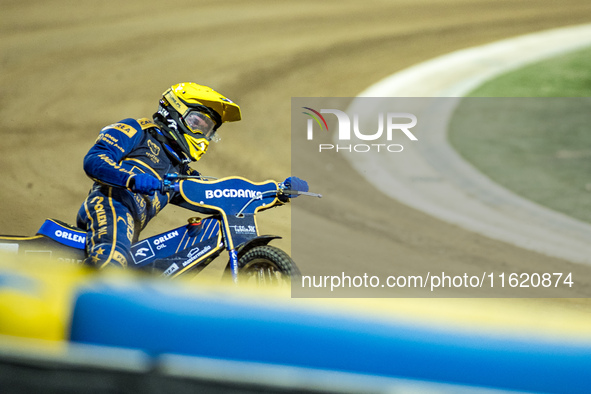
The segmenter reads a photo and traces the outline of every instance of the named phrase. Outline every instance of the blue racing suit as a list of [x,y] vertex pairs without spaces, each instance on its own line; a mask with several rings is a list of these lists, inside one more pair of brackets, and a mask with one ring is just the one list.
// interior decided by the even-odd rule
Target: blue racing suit
[[132,242],[137,241],[140,232],[155,215],[170,202],[174,203],[176,195],[172,193],[163,194],[157,190],[153,196],[134,193],[128,188],[131,177],[135,174],[146,173],[162,180],[164,174],[172,173],[188,175],[198,175],[197,171],[193,170],[184,162],[179,157],[167,143],[158,126],[149,119],[125,119],[102,129],[95,143],[84,158],[84,171],[95,182],[78,213],[77,226],[87,231],[86,249],[87,255],[86,263],[101,268],[110,264],[125,267],[130,259],[129,253]]

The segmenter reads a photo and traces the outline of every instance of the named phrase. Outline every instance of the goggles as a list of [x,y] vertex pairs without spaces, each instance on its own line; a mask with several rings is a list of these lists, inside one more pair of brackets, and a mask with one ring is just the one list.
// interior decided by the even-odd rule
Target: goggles
[[192,132],[197,134],[201,134],[209,141],[214,138],[215,130],[215,122],[211,118],[211,117],[204,113],[196,110],[191,110],[183,117],[187,125]]

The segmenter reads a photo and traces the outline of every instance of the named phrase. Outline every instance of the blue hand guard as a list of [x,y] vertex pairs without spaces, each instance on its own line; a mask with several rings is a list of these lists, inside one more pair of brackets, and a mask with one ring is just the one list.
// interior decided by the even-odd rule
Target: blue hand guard
[[[307,192],[309,191],[308,184],[307,182],[299,178],[295,177],[287,177],[283,183],[286,188],[291,190],[303,192]],[[298,194],[286,194],[286,196],[290,198],[294,198],[298,196]]]
[[161,181],[155,177],[151,175],[147,174],[136,174],[130,181],[130,188],[132,192],[142,194],[153,195],[156,190],[160,190],[162,186]]

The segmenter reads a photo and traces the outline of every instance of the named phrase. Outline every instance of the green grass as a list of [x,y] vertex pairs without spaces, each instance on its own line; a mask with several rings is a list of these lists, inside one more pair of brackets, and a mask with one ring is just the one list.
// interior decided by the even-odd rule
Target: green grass
[[476,88],[459,106],[451,122],[449,138],[452,145],[463,157],[496,182],[531,200],[584,221],[591,222],[591,48],[534,64],[500,76]]

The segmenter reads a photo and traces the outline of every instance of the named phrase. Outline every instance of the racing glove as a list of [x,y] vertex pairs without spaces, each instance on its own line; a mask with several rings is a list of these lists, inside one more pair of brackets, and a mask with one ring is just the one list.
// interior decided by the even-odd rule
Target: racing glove
[[161,189],[162,185],[160,180],[153,176],[148,174],[137,174],[132,176],[128,182],[129,187],[132,192],[137,193],[150,195],[154,195],[154,192]]
[[[284,185],[286,189],[303,192],[307,192],[309,191],[308,184],[307,182],[299,178],[295,177],[289,177],[284,180],[283,185]],[[298,194],[286,194],[285,196],[289,197],[290,198],[294,198],[298,196]]]

